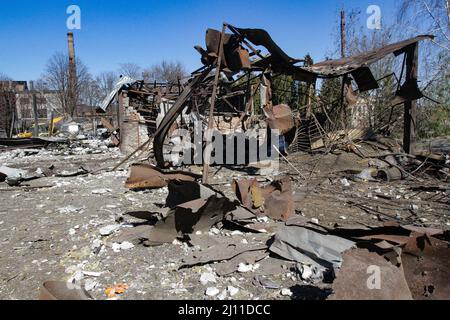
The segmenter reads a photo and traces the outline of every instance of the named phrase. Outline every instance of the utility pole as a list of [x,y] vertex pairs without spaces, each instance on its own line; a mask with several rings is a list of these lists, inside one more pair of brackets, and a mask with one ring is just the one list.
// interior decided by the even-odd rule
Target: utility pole
[[34,82],[32,81],[30,81],[30,89],[32,93],[32,99],[34,118],[34,130],[33,135],[34,137],[38,137],[39,133],[38,128],[38,119],[37,100],[36,93],[34,89]]
[[[404,103],[404,124],[403,145],[404,151],[409,154],[413,153],[414,149],[415,132],[416,122],[416,100],[409,100]],[[418,42],[409,47],[405,54],[406,54],[406,76],[405,83],[417,83],[418,69]]]
[[341,57],[344,58],[345,56],[345,11],[343,10],[341,10],[341,23],[340,27],[341,33]]
[[68,98],[69,109],[71,113],[70,116],[74,115],[76,111],[77,99],[76,88],[77,82],[76,67],[75,50],[74,45],[74,41],[73,32],[67,33],[68,41],[69,64],[69,87]]

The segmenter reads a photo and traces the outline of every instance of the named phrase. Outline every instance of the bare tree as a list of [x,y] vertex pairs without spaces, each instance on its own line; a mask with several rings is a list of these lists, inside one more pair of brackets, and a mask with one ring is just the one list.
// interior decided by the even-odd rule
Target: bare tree
[[10,77],[5,74],[1,72],[0,73],[0,81],[8,81],[12,80]]
[[[68,55],[58,52],[57,52],[48,61],[45,72],[41,79],[48,89],[57,91],[58,99],[62,109],[67,115],[73,116],[75,112],[68,102],[69,100],[69,60]],[[80,97],[81,89],[87,85],[91,78],[87,68],[79,58],[76,62],[77,66],[76,100],[79,101]]]
[[177,61],[171,61],[169,62],[164,60],[159,64],[153,65],[153,66],[145,70],[143,74],[146,81],[150,82],[154,81],[161,82],[177,83],[178,80],[185,78],[188,74],[185,67],[181,62]]
[[115,72],[110,71],[108,72],[103,72],[99,74],[96,78],[96,81],[99,87],[100,93],[103,98],[107,96],[114,88],[115,84],[119,78]]
[[79,102],[91,107],[95,107],[99,106],[103,98],[101,91],[101,89],[99,83],[90,76],[81,85],[80,83],[79,94]]
[[[449,134],[448,117],[450,110],[450,98],[448,89],[450,76],[450,0],[402,0],[397,15],[398,24],[405,30],[412,34],[431,34],[436,37],[432,40],[421,43],[420,50],[420,69],[423,81],[420,84],[422,90],[426,95],[439,102],[438,104],[427,99],[418,100],[418,127],[419,135],[425,137],[442,134]],[[447,130],[439,130],[441,127]]]
[[421,33],[428,33],[436,36],[436,38],[431,42],[450,53],[450,13],[449,0],[402,0],[401,4],[398,11],[398,20],[407,27],[409,31]]
[[119,72],[121,76],[126,76],[130,77],[134,79],[138,79],[142,78],[142,68],[138,65],[134,63],[129,62],[127,63],[120,64]]

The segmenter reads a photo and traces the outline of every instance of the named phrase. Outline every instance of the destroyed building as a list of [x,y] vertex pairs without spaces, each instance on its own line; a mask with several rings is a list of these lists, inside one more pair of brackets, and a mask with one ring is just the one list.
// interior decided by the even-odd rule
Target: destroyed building
[[[6,259],[21,251],[30,264],[46,270],[60,270],[57,275],[49,273],[31,281],[40,299],[116,299],[120,297],[168,299],[386,299],[421,300],[450,299],[449,228],[450,196],[448,151],[438,147],[426,153],[417,152],[414,145],[415,101],[424,97],[418,86],[417,76],[419,45],[433,36],[422,35],[355,56],[309,64],[306,60],[292,58],[279,47],[265,30],[235,27],[224,23],[222,31],[207,29],[204,47],[196,46],[203,66],[178,83],[154,83],[123,77],[101,105],[101,121],[122,153],[105,141],[74,139],[52,148],[8,151],[1,155],[7,164],[0,168],[0,176],[7,192],[17,192],[5,199],[5,206],[11,206],[19,199],[36,201],[40,220],[30,220],[28,211],[17,209],[14,218],[27,225],[13,230],[26,249],[6,247]],[[371,65],[390,55],[396,56],[403,62],[389,101],[377,110],[370,95],[362,94],[378,89],[381,84],[371,71]],[[289,76],[307,89],[307,104],[296,101],[281,101],[274,82]],[[319,80],[338,78],[342,88],[338,101],[319,100],[314,91]],[[367,287],[368,267],[379,266],[385,284],[376,291]],[[403,140],[390,135],[392,125],[401,126]],[[8,270],[5,275],[15,284],[21,281],[15,270]],[[52,260],[36,258],[37,250],[48,250]],[[269,146],[271,154],[266,159],[258,147]],[[11,168],[19,162],[28,170]],[[40,190],[25,194],[22,187]],[[222,137],[224,143],[208,148]],[[236,145],[240,136],[243,142],[241,150]],[[373,116],[375,112],[382,114],[376,122]],[[42,228],[41,223],[51,224],[51,228]],[[32,227],[37,233],[27,238]],[[278,131],[274,139],[269,132]],[[230,136],[232,149],[226,144]],[[275,162],[275,170],[267,170]]]

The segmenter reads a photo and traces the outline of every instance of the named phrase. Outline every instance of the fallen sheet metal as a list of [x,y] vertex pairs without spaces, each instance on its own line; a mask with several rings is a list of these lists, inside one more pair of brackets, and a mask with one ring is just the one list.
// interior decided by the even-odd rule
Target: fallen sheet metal
[[412,297],[404,276],[403,269],[395,266],[376,253],[370,252],[364,249],[353,249],[343,253],[343,263],[333,283],[333,294],[327,299],[332,300],[411,300]]
[[93,298],[84,290],[80,288],[77,288],[74,284],[66,282],[58,281],[48,281],[44,282],[40,289],[39,300],[92,300]]
[[[220,262],[222,263],[215,264],[215,269],[216,273],[220,276],[226,276],[231,274],[237,271],[239,266],[241,263],[249,265],[253,265],[262,260],[269,255],[266,248],[264,250],[244,252],[240,254],[225,262]],[[258,267],[259,269],[259,264]]]
[[405,277],[414,299],[450,300],[450,248],[448,243],[426,235],[414,234],[409,241],[404,247],[401,256]]
[[21,184],[21,182],[34,180],[40,178],[44,176],[44,172],[43,174],[42,170],[39,174],[38,172],[32,173],[19,169],[12,168],[4,166],[0,166],[0,182],[6,181],[5,182],[10,186],[17,186]]
[[245,244],[232,244],[230,245],[222,246],[210,248],[209,249],[194,253],[193,256],[184,259],[183,264],[180,268],[191,267],[197,265],[202,265],[214,262],[232,259],[233,258],[245,252],[258,251],[262,250],[267,249],[267,244],[251,244],[253,245]]
[[219,198],[214,195],[205,200],[200,198],[187,202],[181,204],[174,207],[168,212],[166,217],[158,221],[154,226],[140,226],[141,229],[134,228],[125,232],[125,237],[120,239],[128,241],[136,240],[142,240],[145,245],[152,246],[157,246],[166,243],[171,243],[178,237],[182,237],[200,231],[208,231],[214,225],[224,219],[225,214],[235,209],[237,205],[224,197]]
[[229,199],[223,197],[219,198],[215,196],[211,196],[208,200],[198,199],[182,204],[173,209],[175,218],[175,227],[178,233],[184,234],[190,234],[199,231],[207,231],[215,224],[224,219],[224,215],[236,208],[235,204],[229,201]]
[[199,247],[191,256],[183,259],[183,264],[181,268],[190,267],[197,265],[201,265],[214,262],[229,260],[245,252],[249,252],[267,250],[267,245],[266,243],[269,238],[266,234],[256,234],[252,235],[252,241],[248,243],[241,243],[242,238],[238,236],[229,237],[225,236],[217,235],[212,236],[203,234],[204,235],[196,235],[194,234],[190,235],[192,244]]
[[64,170],[54,175],[57,177],[71,177],[88,174],[89,172],[89,171],[81,166],[75,171],[70,171]]
[[130,167],[130,175],[126,182],[125,186],[130,189],[152,189],[161,188],[167,186],[169,181],[175,180],[178,181],[194,181],[200,177],[200,176],[189,172],[175,171],[166,172],[151,165],[145,164],[135,164]]
[[18,169],[8,167],[4,166],[1,166],[0,169],[0,182],[6,181],[5,180],[9,177],[14,177],[21,178],[27,176],[28,173],[26,171]]
[[275,235],[274,240],[269,249],[277,255],[289,260],[299,262],[303,264],[310,265],[322,271],[335,269],[339,268],[342,262],[342,252],[351,248],[356,244],[354,242],[343,238],[327,234],[323,234],[306,228],[294,226],[285,226]]

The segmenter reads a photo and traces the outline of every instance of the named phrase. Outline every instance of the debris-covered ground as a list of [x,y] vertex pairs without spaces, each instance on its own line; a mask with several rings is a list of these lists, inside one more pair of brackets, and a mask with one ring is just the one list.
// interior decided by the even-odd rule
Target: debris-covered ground
[[[0,258],[0,299],[38,299],[42,283],[52,280],[81,285],[93,299],[291,299],[362,298],[357,285],[358,266],[366,275],[365,264],[378,264],[397,290],[380,290],[372,298],[449,298],[448,231],[450,227],[450,192],[448,178],[426,174],[424,165],[414,172],[399,162],[395,164],[410,175],[398,180],[386,181],[364,171],[377,165],[369,162],[377,158],[340,150],[326,154],[291,154],[286,161],[280,160],[280,174],[276,176],[263,175],[257,167],[211,167],[209,188],[185,178],[166,181],[170,186],[129,190],[129,169],[125,166],[115,171],[110,170],[123,159],[116,148],[109,148],[99,140],[67,146],[58,145],[44,149],[17,149],[0,153],[0,163],[3,168],[20,169],[36,179],[23,179],[23,174],[15,181],[13,172],[0,182],[0,225],[1,235]],[[189,179],[201,173],[201,167],[192,166],[184,169]],[[419,249],[424,266],[404,255]],[[415,247],[423,238],[428,245]],[[295,173],[293,165],[302,175]],[[353,289],[344,288],[351,283]],[[189,195],[198,191],[198,196]]]

